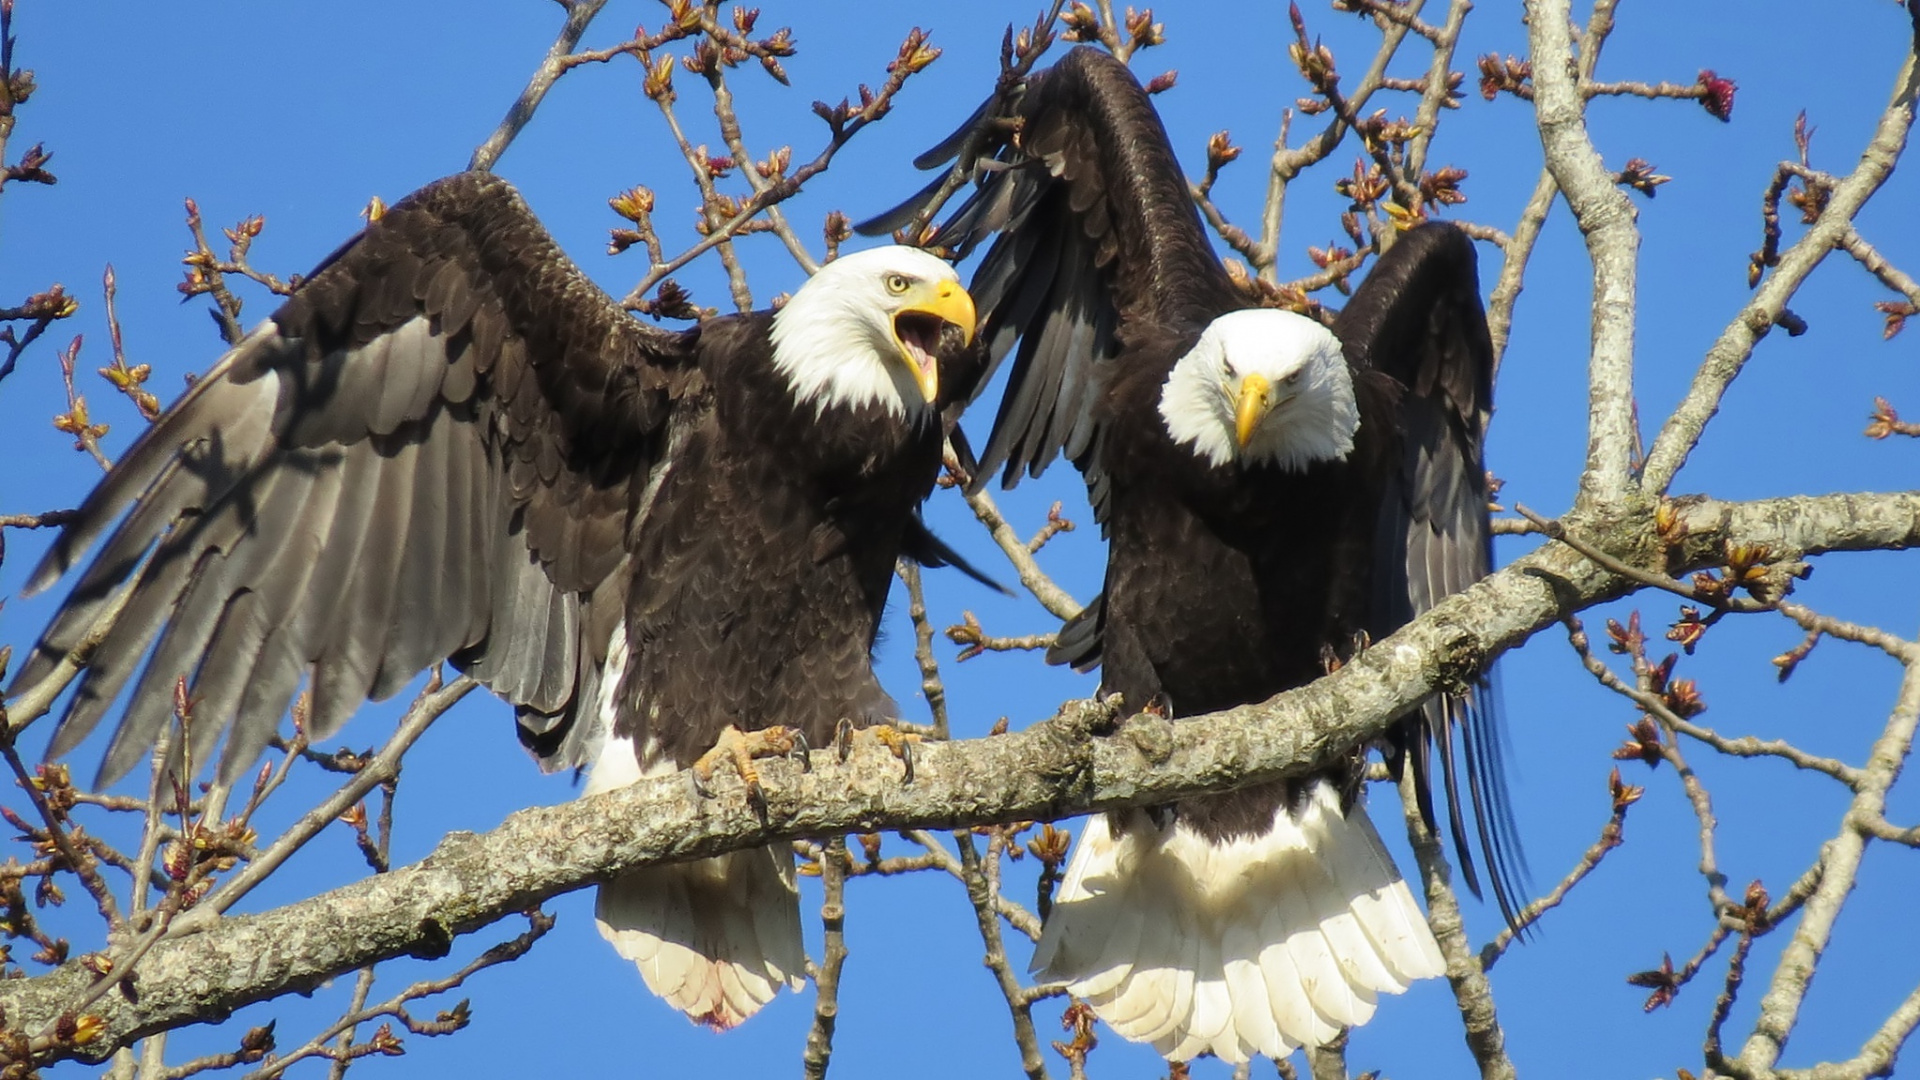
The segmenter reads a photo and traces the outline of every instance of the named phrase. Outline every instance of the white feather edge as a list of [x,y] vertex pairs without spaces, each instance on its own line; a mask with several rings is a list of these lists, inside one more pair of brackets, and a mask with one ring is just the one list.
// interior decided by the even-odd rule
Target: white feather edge
[[[734,1028],[774,998],[782,988],[802,989],[806,964],[791,847],[783,844],[734,852],[715,858],[640,868],[601,885],[596,904],[596,928],[620,955],[634,963],[648,989],[694,1021],[719,1030]],[[631,738],[610,736],[601,746],[582,797],[597,794],[675,770],[671,760],[657,760],[651,744],[637,754]],[[623,627],[617,629],[609,653],[605,697],[595,705],[602,711],[613,710],[629,652]]]
[[1266,834],[1214,845],[1179,822],[1161,828],[1143,811],[1130,811],[1117,831],[1106,814],[1087,819],[1031,964],[1045,978],[1063,981],[1122,1037],[1150,1043],[1171,1061],[1209,1053],[1237,1065],[1254,1053],[1277,1059],[1300,1045],[1325,1045],[1345,1027],[1370,1020],[1379,994],[1401,993],[1415,980],[1444,974],[1444,963],[1422,914],[1362,808],[1343,814],[1338,792],[1316,783],[1296,816],[1282,807]]

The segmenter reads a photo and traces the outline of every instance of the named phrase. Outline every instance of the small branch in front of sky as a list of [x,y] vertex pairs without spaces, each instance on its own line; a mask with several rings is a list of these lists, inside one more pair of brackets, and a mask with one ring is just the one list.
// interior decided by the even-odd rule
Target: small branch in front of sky
[[[827,169],[841,148],[869,125],[885,116],[908,79],[938,58],[939,50],[929,47],[924,33],[916,30],[907,35],[896,58],[888,64],[888,78],[877,91],[861,85],[858,106],[845,99],[835,106],[816,101],[814,111],[830,128],[828,144],[811,160],[787,172],[783,162],[778,176],[763,176],[767,183],[744,198],[721,194],[711,182],[741,163],[711,157],[704,148],[691,145],[670,108],[677,94],[672,87],[673,57],[642,55],[649,71],[643,90],[662,110],[701,190],[703,199],[697,230],[702,238],[683,252],[663,262],[657,260],[621,302],[631,310],[645,310],[646,295],[670,275],[714,247],[727,245],[739,234],[771,230],[771,224],[760,219],[765,210],[796,195],[807,181]],[[705,36],[682,64],[697,74],[710,64],[736,65],[754,53],[749,49],[715,44]],[[751,299],[729,251],[722,251],[722,261],[728,264],[734,301],[745,310]]]
[[[8,811],[9,823],[21,831],[41,856],[58,858],[68,870],[76,875],[95,902],[110,934],[124,933],[128,925],[111,890],[100,873],[99,866],[84,831],[74,826],[69,815],[75,800],[64,797],[71,784],[65,765],[44,765],[36,772],[27,769],[12,739],[0,741],[0,752],[21,790],[25,791],[42,823],[37,829]],[[51,876],[42,879],[50,884]]]
[[1452,223],[1469,237],[1492,245],[1503,250],[1514,241],[1509,235],[1496,227],[1466,220],[1456,220]]
[[117,282],[110,263],[103,273],[103,286],[105,310],[113,356],[111,366],[99,370],[99,374],[130,400],[144,419],[150,423],[160,416],[160,406],[156,397],[143,387],[152,372],[147,364],[129,366],[126,361],[122,329],[116,311]]
[[1505,1048],[1505,1036],[1499,1020],[1492,990],[1479,956],[1473,951],[1451,881],[1452,870],[1446,859],[1440,839],[1426,823],[1414,781],[1414,769],[1403,769],[1399,789],[1404,819],[1427,901],[1427,919],[1445,960],[1448,981],[1459,1008],[1467,1045],[1485,1080],[1516,1080],[1517,1074]]
[[1062,39],[1071,43],[1097,43],[1104,47],[1123,63],[1129,63],[1135,52],[1164,43],[1164,24],[1154,22],[1151,7],[1137,12],[1129,6],[1123,16],[1117,15],[1111,0],[1095,0],[1098,12],[1086,3],[1076,0],[1059,15],[1059,21],[1066,27],[1061,33]]
[[1729,1065],[1723,1050],[1722,1032],[1745,978],[1746,964],[1754,938],[1750,927],[1741,932],[1729,961],[1722,989],[1716,1000],[1709,1020],[1703,1045],[1703,1057],[1710,1067],[1725,1068]]
[[935,738],[950,738],[949,720],[944,683],[932,649],[933,629],[926,605],[920,566],[911,559],[901,558],[897,563],[896,572],[907,588],[909,597],[909,616],[915,632],[915,655],[921,678],[921,690],[931,715],[931,728]]
[[1307,250],[1309,260],[1319,268],[1315,273],[1279,285],[1278,290],[1283,293],[1293,290],[1301,294],[1308,294],[1330,287],[1334,288],[1343,295],[1350,295],[1349,277],[1375,253],[1370,245],[1360,245],[1357,250],[1351,250],[1331,242],[1326,249],[1310,246]]
[[83,337],[77,334],[68,347],[57,354],[67,401],[67,411],[53,418],[53,427],[75,438],[74,448],[89,453],[104,471],[111,469],[112,463],[99,447],[99,440],[108,433],[110,425],[92,422],[84,396],[78,392],[73,380]]
[[[1497,384],[1499,367],[1510,339],[1513,316],[1524,283],[1525,271],[1544,223],[1554,204],[1558,191],[1550,170],[1543,168],[1508,242],[1502,246],[1503,257],[1500,270],[1490,294],[1486,310],[1494,354],[1494,376]],[[1582,63],[1586,62],[1588,53],[1583,52]],[[1594,40],[1590,32],[1586,40]]]
[[0,190],[9,182],[23,182],[50,185],[57,183],[57,178],[44,167],[52,156],[40,142],[33,145],[14,164],[5,164],[6,146],[16,124],[15,108],[28,100],[37,87],[31,70],[17,70],[13,65],[13,48],[16,42],[11,30],[12,0],[5,0],[0,6]]
[[[1024,587],[1050,612],[1063,620],[1073,618],[1083,607],[1061,588],[1039,567],[1033,552],[1005,519],[994,500],[985,490],[970,493],[965,487],[972,478],[963,474],[950,446],[945,454],[945,464],[953,486],[958,488],[978,521],[986,527],[991,537],[1013,565]],[[943,486],[949,486],[949,479],[942,479]]]
[[1069,1062],[1069,1080],[1087,1080],[1087,1058],[1098,1043],[1095,1012],[1092,1007],[1080,1001],[1072,1001],[1064,1011],[1061,1020],[1061,1027],[1072,1034],[1068,1041],[1055,1040],[1051,1044],[1054,1050]]
[[203,294],[211,296],[215,303],[213,313],[225,344],[234,345],[245,335],[239,317],[245,302],[228,288],[227,278],[232,275],[244,276],[263,285],[276,295],[288,296],[299,283],[297,275],[285,281],[252,267],[247,258],[251,244],[264,228],[264,216],[255,215],[224,231],[230,245],[228,258],[222,259],[215,255],[207,241],[199,208],[195,199],[186,198],[186,222],[195,246],[182,261],[188,266],[184,279],[177,287],[184,300]]
[[417,981],[384,1002],[349,1012],[298,1049],[275,1059],[249,1079],[270,1080],[283,1074],[289,1066],[310,1057],[322,1057],[339,1064],[372,1054],[398,1056],[404,1053],[403,1041],[393,1033],[391,1024],[383,1023],[370,1040],[338,1046],[328,1044],[363,1024],[385,1016],[397,1020],[409,1033],[433,1038],[462,1030],[472,1020],[466,999],[428,1020],[417,1019],[404,1007],[413,1001],[454,990],[479,971],[521,958],[554,926],[554,918],[535,906],[524,913],[529,923],[527,931],[493,946],[452,974],[438,979]]
[[1920,437],[1920,423],[1903,421],[1891,403],[1885,397],[1875,397],[1869,424],[1863,433],[1868,438],[1883,440],[1892,435]]
[[[1336,70],[1332,51],[1317,40],[1309,40],[1304,19],[1296,2],[1288,8],[1295,40],[1288,49],[1297,69],[1320,100],[1303,99],[1296,105],[1309,114],[1330,109],[1338,121],[1361,136],[1363,150],[1371,157],[1401,210],[1416,217],[1423,200],[1420,189],[1409,181],[1390,151],[1391,142],[1403,143],[1413,135],[1410,128],[1401,129],[1402,138],[1396,140],[1386,136],[1385,109],[1363,119],[1358,111],[1362,106],[1351,100],[1339,90],[1340,76]],[[1379,88],[1383,73],[1370,75],[1370,81],[1362,84],[1369,90]],[[1385,33],[1391,40],[1395,30],[1405,32],[1404,25],[1396,23],[1388,26]]]
[[833,1038],[839,1010],[838,989],[848,951],[844,940],[845,888],[849,858],[844,836],[838,836],[824,844],[815,862],[823,887],[823,900],[820,912],[824,933],[824,947],[821,963],[813,970],[816,995],[813,1019],[806,1041],[802,1059],[804,1076],[811,1080],[824,1080],[831,1059]]
[[[1269,285],[1278,284],[1277,253],[1284,217],[1287,186],[1308,168],[1328,158],[1341,143],[1349,129],[1348,115],[1359,115],[1386,78],[1386,69],[1410,30],[1404,21],[1384,20],[1381,43],[1368,69],[1346,98],[1346,115],[1337,109],[1328,124],[1299,147],[1287,147],[1292,110],[1284,110],[1271,164],[1267,191],[1262,213],[1260,259],[1255,261],[1256,277]],[[1304,24],[1298,17],[1297,4],[1289,7],[1296,29],[1297,67],[1319,62],[1319,51],[1305,45]],[[1325,104],[1302,99],[1321,107],[1302,111],[1311,114],[1325,109]],[[1331,70],[1331,52],[1326,53],[1327,75],[1335,78]],[[1406,11],[1417,15],[1419,4],[1407,4]]]
[[[876,872],[884,875],[904,869],[921,869],[923,862],[928,867],[942,870],[964,883],[966,879],[963,864],[933,834],[924,830],[909,830],[902,835],[922,847],[925,855],[892,858],[873,864]],[[1001,893],[992,897],[996,913],[1016,930],[1032,940],[1037,941],[1042,928],[1042,917]]]
[[1338,11],[1366,14],[1372,16],[1376,23],[1395,23],[1406,27],[1422,37],[1437,43],[1440,38],[1441,30],[1418,19],[1419,5],[1411,5],[1393,0],[1333,0],[1332,7]]
[[1679,654],[1669,654],[1662,662],[1651,662],[1646,653],[1646,636],[1640,632],[1637,612],[1625,626],[1609,620],[1610,650],[1629,657],[1636,680],[1630,684],[1594,655],[1580,621],[1571,612],[1562,619],[1569,631],[1569,640],[1585,666],[1603,685],[1629,699],[1645,711],[1642,721],[1629,727],[1630,740],[1614,753],[1619,760],[1638,758],[1652,768],[1663,760],[1673,768],[1697,817],[1701,855],[1698,868],[1705,881],[1711,909],[1718,917],[1735,905],[1725,892],[1726,876],[1719,870],[1715,844],[1716,822],[1709,793],[1679,748],[1676,734],[1706,707],[1693,680],[1673,677]]
[[1664,81],[1653,83],[1637,81],[1607,82],[1587,82],[1582,87],[1583,94],[1589,99],[1602,96],[1636,96],[1649,99],[1670,98],[1699,101],[1712,118],[1729,122],[1737,87],[1733,80],[1722,78],[1711,70],[1702,70],[1694,82],[1683,84]]
[[1624,822],[1628,808],[1642,797],[1644,788],[1624,783],[1616,766],[1609,776],[1608,788],[1611,805],[1610,816],[1594,844],[1589,847],[1571,871],[1545,895],[1529,903],[1518,912],[1513,923],[1504,928],[1478,953],[1482,971],[1490,970],[1518,936],[1563,902],[1572,889],[1596,869],[1607,854],[1624,843]]
[[10,528],[33,529],[53,527],[62,527],[78,517],[79,510],[64,509],[31,514],[0,515],[0,528]]
[[[1404,146],[1404,167],[1409,174],[1421,177],[1423,192],[1428,183],[1425,167],[1429,150],[1438,127],[1440,110],[1459,108],[1464,74],[1452,70],[1451,66],[1466,16],[1472,8],[1471,0],[1450,0],[1445,23],[1436,31],[1415,19],[1410,26],[1433,44],[1433,54],[1427,74],[1413,86],[1404,87],[1421,94],[1413,121],[1414,135]],[[1387,80],[1382,80],[1383,87],[1392,88]]]
[[1778,610],[1808,631],[1875,648],[1904,664],[1920,663],[1920,644],[1875,627],[1869,627],[1817,613],[1794,601],[1784,600],[1778,604]]
[[1920,310],[1920,282],[1891,263],[1851,225],[1839,241],[1843,248],[1890,290],[1900,293],[1906,298],[1904,302],[1878,302],[1875,306],[1888,316],[1883,336],[1890,339],[1903,328],[1905,319]]
[[479,684],[464,674],[443,686],[437,668],[385,745],[326,800],[303,815],[288,830],[250,860],[246,868],[221,884],[194,912],[183,932],[201,927],[224,912],[278,868],[310,839],[346,814],[375,787],[397,777],[404,754],[429,726]]
[[530,120],[554,82],[572,66],[563,64],[603,5],[606,0],[570,0],[565,4],[566,16],[561,30],[542,63],[493,133],[475,151],[468,165],[469,169],[489,172],[507,147]]
[[[755,159],[744,142],[731,90],[725,79],[725,63],[707,63],[703,71],[714,97],[715,115],[723,141],[756,195],[785,173],[792,159],[792,146],[783,146],[769,154],[763,162]],[[701,10],[702,27],[710,39],[720,43],[723,57],[742,53],[757,57],[768,72],[784,84],[786,80],[778,59],[792,54],[788,31],[783,29],[767,40],[755,42],[750,37],[759,9],[733,8],[733,31],[719,25],[712,8]],[[770,231],[780,238],[802,270],[810,275],[819,268],[819,262],[812,257],[776,203],[766,209]]]
[[[1920,663],[1907,662],[1898,699],[1869,753],[1860,780],[1835,836],[1821,847],[1821,876],[1805,903],[1788,945],[1782,951],[1750,1035],[1738,1054],[1737,1066],[1750,1076],[1772,1071],[1799,1018],[1801,1005],[1848,896],[1855,889],[1869,834],[1855,823],[1884,816],[1888,792],[1912,752],[1916,726],[1920,726]],[[1841,1071],[1835,1075],[1884,1075],[1920,1019],[1920,991],[1895,1007],[1881,1030],[1867,1040],[1853,1062],[1865,1066],[1859,1072]],[[1920,10],[1912,13],[1920,27]]]
[[962,648],[955,660],[965,662],[988,652],[1033,651],[1051,648],[1057,642],[1057,634],[1035,634],[1007,637],[999,637],[986,634],[976,616],[969,610],[962,613],[963,623],[948,626],[944,631],[945,637]]
[[[702,199],[696,231],[711,236],[715,229],[742,212],[736,200],[719,192],[714,182],[737,168],[750,169],[752,162],[710,155],[705,145],[695,146],[683,130],[673,106],[679,97],[673,85],[674,57],[663,54],[656,64],[651,49],[637,54],[648,73],[643,86],[646,96],[656,104],[689,168]],[[728,278],[730,292],[738,311],[752,310],[751,293],[731,242],[733,237],[771,229],[771,223],[748,218],[715,245]],[[696,44],[694,55],[684,60],[689,70],[704,74],[720,63],[724,54],[704,38]],[[767,187],[755,190],[755,197],[765,195]]]
[[1057,499],[1049,508],[1045,524],[1027,542],[1028,550],[1035,555],[1058,534],[1075,531],[1076,525],[1072,520],[1062,516],[1063,503]]
[[1226,244],[1248,261],[1255,271],[1263,271],[1272,259],[1271,254],[1262,250],[1258,243],[1242,229],[1227,220],[1224,213],[1212,199],[1211,192],[1222,168],[1240,156],[1241,148],[1232,144],[1229,133],[1223,129],[1209,137],[1206,152],[1207,168],[1198,182],[1189,182],[1189,193],[1207,223]]
[[30,296],[20,306],[0,309],[0,322],[27,322],[26,329],[17,333],[12,324],[0,328],[0,345],[6,345],[6,355],[0,362],[0,381],[12,373],[21,354],[56,321],[70,317],[80,308],[78,301],[67,295],[61,285],[55,284],[44,291]]
[[[1664,492],[1695,447],[1733,380],[1740,374],[1758,342],[1779,321],[1799,287],[1850,230],[1855,217],[1891,173],[1905,147],[1914,118],[1916,94],[1920,92],[1920,61],[1910,38],[1888,105],[1853,170],[1830,190],[1805,234],[1785,253],[1708,350],[1688,390],[1650,448],[1640,482],[1647,493]],[[1909,19],[1920,20],[1920,7],[1908,10]]]
[[1783,197],[1801,212],[1801,224],[1814,225],[1829,201],[1838,182],[1832,175],[1811,167],[1807,160],[1810,136],[1803,111],[1796,123],[1795,136],[1801,155],[1800,162],[1781,161],[1763,194],[1761,212],[1763,231],[1762,246],[1749,257],[1748,284],[1750,288],[1757,285],[1767,269],[1778,266],[1783,235],[1779,205]]
[[998,870],[1007,827],[990,827],[986,859],[982,859],[969,829],[958,829],[952,834],[958,847],[962,880],[973,908],[984,947],[983,961],[992,973],[1009,1009],[1014,1039],[1019,1051],[1022,1069],[1030,1080],[1044,1080],[1048,1077],[1031,1014],[1032,1000],[1028,998],[1005,952],[996,900],[999,892]]
[[[351,1053],[355,1043],[358,1023],[349,1023],[339,1030],[333,1041],[329,1071],[329,1080],[342,1080],[348,1067],[355,1058]],[[345,1015],[350,1018],[364,1009],[377,976],[377,964],[360,969],[356,977],[355,985]],[[285,1066],[279,1066],[279,1071],[284,1072]]]

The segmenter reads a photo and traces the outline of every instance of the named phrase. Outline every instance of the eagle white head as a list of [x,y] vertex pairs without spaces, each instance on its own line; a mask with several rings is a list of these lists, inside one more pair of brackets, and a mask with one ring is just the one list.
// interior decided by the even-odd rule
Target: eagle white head
[[1316,320],[1276,309],[1249,309],[1216,317],[1189,352],[1176,362],[1163,388],[1159,409],[1169,435],[1217,468],[1234,461],[1300,470],[1316,462],[1342,459],[1351,452],[1359,421],[1352,380],[1337,338]]
[[773,365],[785,376],[799,403],[813,402],[817,414],[830,406],[880,405],[898,417],[930,409],[938,394],[937,350],[944,325],[958,326],[970,344],[977,324],[974,305],[951,265],[924,251],[895,244],[844,255],[820,268],[772,318]]

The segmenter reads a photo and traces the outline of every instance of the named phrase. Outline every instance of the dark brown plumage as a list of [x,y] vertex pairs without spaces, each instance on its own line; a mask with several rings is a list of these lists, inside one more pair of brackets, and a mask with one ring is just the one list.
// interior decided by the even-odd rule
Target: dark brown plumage
[[[54,756],[77,746],[131,683],[131,699],[100,770],[108,783],[140,762],[170,721],[175,681],[185,677],[193,704],[191,762],[207,763],[225,733],[218,777],[231,782],[259,757],[304,678],[312,688],[309,734],[327,738],[365,699],[392,695],[428,665],[448,658],[516,706],[523,739],[552,768],[599,762],[597,788],[694,762],[727,729],[789,724],[820,745],[844,718],[865,726],[895,714],[869,659],[896,557],[948,557],[917,515],[941,465],[944,407],[967,398],[979,373],[971,304],[944,263],[903,247],[845,256],[796,293],[782,315],[794,344],[775,347],[771,312],[717,318],[681,333],[641,324],[583,276],[504,181],[474,172],[439,181],[402,200],[329,259],[140,438],[67,526],[27,587],[45,589],[104,536],[110,536],[13,682],[15,694],[51,674],[125,585],[132,597],[90,664],[51,744]],[[747,868],[733,918],[717,903],[674,926],[680,876],[725,883],[723,871],[674,868],[626,887],[622,951],[648,946],[648,981],[692,1015],[721,1027],[736,1023],[801,970],[796,910],[765,918],[754,903],[792,904],[790,856]],[[696,962],[755,964],[746,989]],[[662,942],[689,951],[666,968]],[[744,924],[747,945],[726,942]]]
[[[1470,241],[1454,227],[1431,223],[1395,237],[1328,334],[1303,318],[1271,312],[1257,317],[1213,250],[1157,113],[1124,64],[1082,47],[982,111],[1011,121],[985,130],[978,190],[936,233],[941,243],[964,252],[993,237],[972,281],[993,363],[1011,352],[1014,366],[974,482],[1002,468],[1006,486],[1064,453],[1081,469],[1110,546],[1104,593],[1063,628],[1050,660],[1102,668],[1102,690],[1185,717],[1260,700],[1309,682],[1352,654],[1363,634],[1377,639],[1487,573],[1491,557],[1481,439],[1491,407],[1491,355]],[[1091,999],[1110,1024],[1178,1059],[1209,1052],[1233,1059],[1319,1042],[1372,1013],[1372,995],[1439,972],[1439,957],[1406,892],[1357,807],[1359,753],[1350,767],[1312,781],[1264,785],[1090,824],[1034,963]],[[1468,881],[1477,887],[1465,796],[1501,907],[1510,913],[1515,847],[1504,798],[1490,699],[1484,687],[1469,698],[1435,700],[1393,732],[1393,758],[1410,761],[1431,823],[1429,738],[1437,740],[1452,832]],[[1304,933],[1319,944],[1275,968],[1268,948]],[[918,211],[926,192],[868,227],[898,227]],[[1369,908],[1366,896],[1405,899]]]

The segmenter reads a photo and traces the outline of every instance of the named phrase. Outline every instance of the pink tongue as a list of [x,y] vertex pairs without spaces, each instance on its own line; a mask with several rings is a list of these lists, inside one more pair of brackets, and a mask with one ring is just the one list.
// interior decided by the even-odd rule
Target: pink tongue
[[927,371],[931,370],[935,362],[933,357],[928,353],[915,341],[910,338],[903,338],[903,345],[922,371]]

